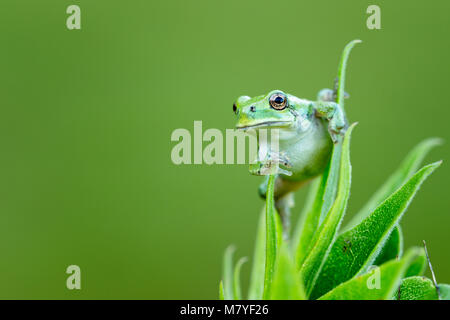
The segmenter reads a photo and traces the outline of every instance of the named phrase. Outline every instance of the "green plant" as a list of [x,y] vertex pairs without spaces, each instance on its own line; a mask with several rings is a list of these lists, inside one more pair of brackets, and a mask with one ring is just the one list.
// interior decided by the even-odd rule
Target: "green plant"
[[[346,210],[351,184],[350,139],[355,123],[349,127],[341,141],[335,145],[329,166],[325,172],[311,183],[307,203],[291,239],[283,240],[281,223],[274,207],[274,176],[270,176],[267,193],[265,209],[262,213],[258,228],[249,289],[247,297],[251,299],[404,299],[412,300],[427,299],[450,299],[450,286],[434,282],[422,276],[426,268],[427,258],[425,250],[419,247],[410,248],[403,254],[402,232],[399,223],[409,204],[426,178],[440,165],[441,161],[427,165],[418,170],[421,162],[429,150],[440,143],[439,139],[433,138],[425,140],[412,150],[397,170],[354,217],[345,228],[340,228]],[[233,271],[233,250],[230,246],[225,253],[223,279],[220,283],[220,299],[242,299],[240,284],[240,269],[245,260],[240,259]],[[348,55],[356,40],[345,47],[339,68],[337,100],[343,107],[345,71]]]

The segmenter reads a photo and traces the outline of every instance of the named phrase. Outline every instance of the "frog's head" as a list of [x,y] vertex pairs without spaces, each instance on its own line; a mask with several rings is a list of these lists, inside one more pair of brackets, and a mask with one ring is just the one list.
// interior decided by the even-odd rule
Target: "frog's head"
[[263,128],[272,127],[282,128],[291,126],[296,121],[295,111],[292,104],[295,102],[291,100],[291,96],[279,90],[274,90],[265,95],[259,96],[251,98],[247,96],[240,96],[233,105],[233,110],[238,117],[238,121],[236,127],[238,129]]

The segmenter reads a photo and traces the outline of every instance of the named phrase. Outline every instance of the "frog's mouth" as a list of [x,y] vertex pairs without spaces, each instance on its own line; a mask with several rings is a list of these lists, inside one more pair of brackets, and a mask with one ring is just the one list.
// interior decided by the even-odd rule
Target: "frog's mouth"
[[236,127],[236,129],[241,130],[253,129],[258,128],[266,128],[270,127],[272,128],[277,127],[279,128],[286,127],[290,126],[291,122],[289,121],[267,121],[258,123],[246,125],[239,125],[239,123]]

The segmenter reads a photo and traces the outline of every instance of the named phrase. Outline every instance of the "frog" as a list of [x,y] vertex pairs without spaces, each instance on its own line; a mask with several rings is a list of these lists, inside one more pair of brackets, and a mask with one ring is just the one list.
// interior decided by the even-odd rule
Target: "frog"
[[[266,143],[258,139],[258,155],[256,160],[250,164],[249,170],[252,175],[265,176],[264,182],[258,188],[260,197],[265,198],[270,174],[275,176],[274,196],[275,206],[283,224],[284,233],[289,231],[289,223],[290,209],[294,206],[293,197],[294,192],[324,172],[330,160],[334,144],[338,143],[349,125],[342,107],[336,101],[336,88],[334,89],[322,89],[318,94],[316,100],[302,99],[278,89],[256,97],[240,96],[233,105],[233,111],[237,118],[236,129],[245,131],[251,129],[257,132],[263,129],[272,130],[277,129],[278,139],[278,145],[275,151],[269,146],[261,144]],[[265,155],[260,157],[262,147],[266,150]]]

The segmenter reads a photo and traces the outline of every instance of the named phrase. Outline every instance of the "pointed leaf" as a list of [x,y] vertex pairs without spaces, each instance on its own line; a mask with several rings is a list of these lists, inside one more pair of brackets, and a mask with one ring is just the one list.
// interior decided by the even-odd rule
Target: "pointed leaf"
[[293,259],[292,259],[286,246],[282,244],[280,251],[275,270],[273,282],[271,292],[271,300],[304,300],[305,298],[303,287],[297,273]]
[[345,87],[345,83],[347,63],[348,61],[349,55],[351,51],[355,45],[362,42],[361,40],[357,39],[358,40],[354,40],[347,44],[343,51],[340,62],[338,70],[338,78],[337,99],[337,103],[342,107],[340,108],[344,109]]
[[321,271],[317,284],[310,298],[316,298],[324,294],[341,283],[351,278],[355,275],[365,272],[369,266],[373,263],[384,243],[400,219],[422,183],[442,162],[438,162],[426,166],[421,169],[390,197],[383,202],[373,213],[354,228],[340,235],[334,244]]
[[337,231],[345,212],[350,191],[351,177],[350,152],[350,141],[351,133],[355,125],[354,123],[347,131],[344,138],[342,148],[342,156],[339,177],[338,193],[334,203],[323,223],[315,234],[312,243],[312,247],[300,270],[300,275],[305,284],[305,291],[308,296],[312,290],[323,263],[336,237]]
[[380,300],[391,299],[394,295],[406,270],[411,262],[420,251],[417,247],[412,249],[408,250],[403,258],[399,260],[392,260],[362,275],[353,278],[341,284],[321,297],[320,300]]
[[251,300],[261,300],[263,296],[264,283],[265,261],[265,244],[266,238],[265,215],[265,207],[260,216],[257,233],[253,258],[253,262],[250,281],[248,299]]
[[439,300],[436,288],[431,280],[425,277],[415,276],[403,279],[399,288],[395,295],[395,299],[400,300]]
[[280,234],[277,234],[277,228],[279,231],[279,224],[277,218],[277,214],[274,205],[274,188],[275,176],[271,175],[269,178],[268,185],[266,200],[266,242],[265,267],[264,286],[263,299],[270,299],[270,292],[273,279],[274,268],[276,263],[277,253],[279,238]]
[[[296,247],[296,253],[295,257],[297,268],[300,269],[308,252],[310,251],[313,237],[319,226],[324,220],[335,200],[338,184],[338,180],[342,148],[342,143],[334,144],[332,155],[328,165],[324,173],[311,187],[309,198],[311,201],[311,207],[307,206],[307,210],[300,221],[294,240]],[[338,82],[336,102],[337,102],[345,114],[344,107],[346,68],[349,55],[354,46],[362,40],[354,40],[347,44],[343,51],[339,64],[338,75]]]
[[[339,170],[339,164],[332,166],[334,170],[330,170],[331,161],[330,161],[327,168],[322,176],[314,181],[310,187],[310,190],[308,194],[308,204],[305,210],[301,215],[301,219],[297,228],[296,235],[293,241],[296,241],[296,256],[295,260],[299,270],[310,249],[313,237],[319,226],[319,222],[322,215],[322,209],[329,206],[325,202],[334,201],[334,192],[332,199],[329,194],[327,201],[325,201],[325,191],[327,187],[335,190],[334,186],[338,173],[332,174],[331,173]],[[333,146],[333,155],[338,151],[340,155],[341,144]]]
[[[330,209],[334,203],[337,191],[341,157],[342,147],[341,143],[334,146],[329,169],[324,176],[327,176],[326,185],[323,196],[323,201],[319,221],[319,225],[323,222]],[[344,106],[345,94],[345,84],[347,64],[350,53],[354,46],[362,41],[357,39],[350,42],[346,45],[342,53],[338,69],[336,100],[343,112],[346,119]]]
[[223,281],[220,281],[219,286],[219,300],[223,300],[225,299],[224,296],[223,285]]
[[248,260],[245,256],[238,261],[238,262],[235,267],[234,274],[234,300],[242,300],[242,293],[240,283],[240,272],[242,265]]
[[229,246],[225,251],[224,257],[223,268],[223,295],[225,300],[232,300],[233,298],[233,255],[235,250],[234,246]]
[[423,275],[426,269],[427,263],[427,259],[425,253],[425,251],[422,251],[422,254],[418,255],[410,265],[408,269],[405,274],[405,277],[419,276]]
[[375,260],[373,264],[378,266],[390,260],[400,258],[403,252],[403,235],[401,231],[400,224],[394,228],[388,239],[381,250],[379,254]]
[[417,171],[424,158],[432,148],[441,144],[442,144],[442,139],[438,138],[429,138],[416,145],[408,154],[399,167],[387,180],[370,199],[366,204],[350,221],[342,231],[346,231],[352,228],[358,224],[370,214],[380,203],[386,199],[403,184],[413,173]]

